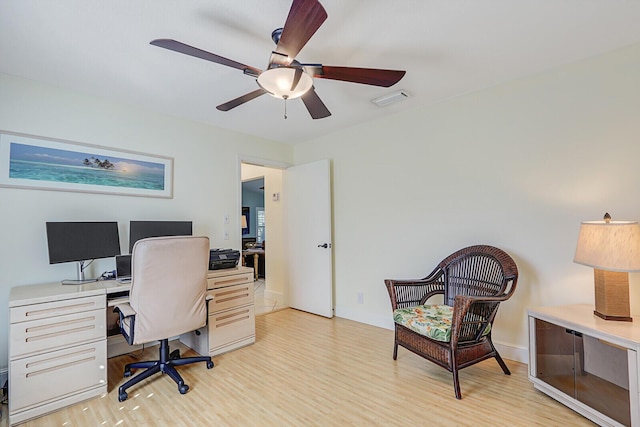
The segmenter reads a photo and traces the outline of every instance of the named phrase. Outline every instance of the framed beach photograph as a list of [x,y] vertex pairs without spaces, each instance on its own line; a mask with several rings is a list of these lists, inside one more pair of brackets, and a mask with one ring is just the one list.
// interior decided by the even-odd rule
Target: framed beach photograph
[[0,186],[31,189],[101,193],[110,194],[169,198],[173,198],[173,158],[135,152],[42,137],[8,132],[0,130]]

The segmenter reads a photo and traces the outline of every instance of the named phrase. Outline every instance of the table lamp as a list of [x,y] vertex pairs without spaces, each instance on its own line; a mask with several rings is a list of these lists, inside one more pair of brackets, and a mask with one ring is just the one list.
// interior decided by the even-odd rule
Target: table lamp
[[581,225],[575,254],[574,262],[594,268],[595,296],[595,307],[594,314],[606,320],[631,321],[629,299],[629,287],[628,272],[640,271],[640,225],[634,221],[612,221],[610,216],[607,212],[602,221],[584,221]]

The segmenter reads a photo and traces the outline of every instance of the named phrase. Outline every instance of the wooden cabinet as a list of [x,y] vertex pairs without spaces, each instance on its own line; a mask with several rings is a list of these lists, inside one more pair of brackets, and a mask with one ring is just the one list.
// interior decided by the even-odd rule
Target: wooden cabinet
[[105,316],[105,296],[89,296],[81,298],[65,299],[48,302],[38,302],[22,300],[10,306],[9,315],[10,319],[9,384],[9,415],[11,424],[19,423],[69,405],[107,392]]
[[181,341],[202,355],[216,355],[230,351],[255,342],[255,325],[253,269],[245,267],[236,267],[238,268],[210,271],[208,277],[208,321],[206,326],[196,331],[181,335]]
[[536,388],[600,425],[607,426],[640,426],[640,392],[639,388],[640,318],[636,318],[633,323],[604,320],[594,315],[592,306],[584,305],[545,307],[529,311],[529,378]]

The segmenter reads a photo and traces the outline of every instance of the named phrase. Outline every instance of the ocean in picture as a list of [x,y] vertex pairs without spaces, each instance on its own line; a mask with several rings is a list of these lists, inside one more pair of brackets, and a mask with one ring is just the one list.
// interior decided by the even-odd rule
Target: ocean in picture
[[165,168],[164,164],[134,160],[109,156],[100,156],[87,153],[22,144],[11,142],[10,147],[10,155],[9,174],[10,178],[67,183],[131,188],[155,190],[164,190],[164,182]]

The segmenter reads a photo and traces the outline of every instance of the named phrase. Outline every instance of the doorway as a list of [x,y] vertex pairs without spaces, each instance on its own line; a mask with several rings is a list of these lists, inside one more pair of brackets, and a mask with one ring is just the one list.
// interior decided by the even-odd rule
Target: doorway
[[[287,307],[286,299],[287,279],[285,246],[283,229],[284,225],[284,215],[280,195],[282,191],[283,179],[283,170],[279,169],[241,162],[241,203],[240,210],[242,217],[242,255],[243,261],[248,266],[253,267],[257,260],[257,278],[254,274],[254,291],[256,315],[264,314]],[[246,219],[246,228],[244,223]]]

